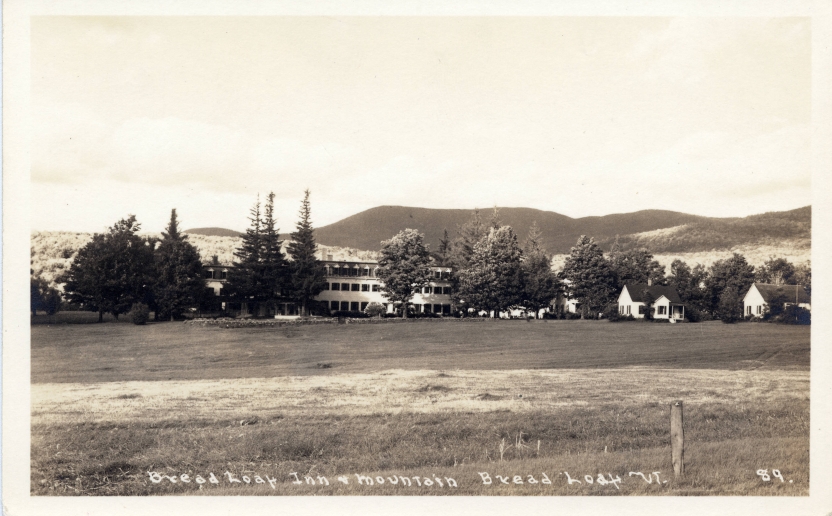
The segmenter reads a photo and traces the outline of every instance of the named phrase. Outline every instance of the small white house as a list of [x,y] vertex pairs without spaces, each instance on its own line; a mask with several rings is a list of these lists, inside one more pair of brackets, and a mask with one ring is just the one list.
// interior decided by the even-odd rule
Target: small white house
[[743,314],[746,316],[761,316],[766,313],[767,308],[772,301],[780,298],[785,306],[797,304],[800,307],[811,311],[811,304],[810,297],[803,286],[795,285],[780,285],[760,283],[754,282],[743,298],[744,309]]
[[684,306],[676,291],[673,287],[657,285],[639,284],[625,284],[618,300],[620,315],[631,315],[635,318],[644,318],[646,313],[645,294],[649,292],[654,300],[652,305],[654,309],[653,315],[654,319],[668,319],[672,321],[684,319]]

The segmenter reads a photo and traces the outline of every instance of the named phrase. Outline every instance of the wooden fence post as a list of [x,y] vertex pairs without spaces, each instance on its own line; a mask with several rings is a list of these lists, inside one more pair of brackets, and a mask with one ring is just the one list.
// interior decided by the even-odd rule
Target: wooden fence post
[[670,431],[671,441],[671,457],[674,473],[676,478],[684,476],[684,441],[683,418],[683,403],[680,399],[671,403],[671,427]]

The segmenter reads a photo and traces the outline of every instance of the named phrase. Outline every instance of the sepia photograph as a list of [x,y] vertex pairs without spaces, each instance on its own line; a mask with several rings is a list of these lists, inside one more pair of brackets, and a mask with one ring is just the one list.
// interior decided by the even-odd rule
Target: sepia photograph
[[[34,7],[23,29],[6,36],[25,45],[18,69],[4,59],[4,84],[16,80],[3,111],[26,121],[4,130],[4,284],[19,282],[28,249],[30,291],[4,295],[4,475],[9,479],[9,442],[24,462],[12,475],[28,508],[88,511],[110,497],[138,512],[130,500],[177,503],[182,514],[236,497],[264,510],[270,495],[313,510],[312,497],[352,497],[370,512],[428,498],[433,511],[457,507],[447,497],[488,504],[556,496],[536,509],[568,506],[570,497],[643,499],[645,511],[678,496],[725,510],[762,497],[795,514],[832,512],[815,456],[830,450],[819,423],[830,415],[814,375],[830,373],[822,309],[829,310],[828,235],[811,242],[828,217],[828,179],[818,180],[818,164],[828,165],[829,99],[816,103],[830,85],[817,52],[818,12],[629,14],[620,9],[600,13],[411,11],[210,12],[137,9],[66,12]],[[27,394],[12,401],[17,424],[9,429],[9,397],[21,387]]]

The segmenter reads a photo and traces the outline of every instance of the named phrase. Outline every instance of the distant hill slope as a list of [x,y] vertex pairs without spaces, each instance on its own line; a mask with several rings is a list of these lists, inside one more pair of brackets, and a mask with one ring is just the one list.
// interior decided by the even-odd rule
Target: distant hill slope
[[[772,212],[735,219],[708,219],[682,225],[645,232],[634,232],[628,235],[620,234],[619,243],[623,248],[645,248],[654,253],[696,252],[732,249],[745,246],[786,246],[798,249],[811,249],[811,206],[783,212]],[[612,245],[614,238],[607,237],[598,241],[606,250]]]
[[243,233],[236,231],[228,229],[216,227],[208,227],[204,228],[196,228],[185,230],[184,233],[198,235],[209,236],[232,237],[241,237]]
[[[626,214],[618,214],[596,217],[573,218],[553,212],[524,208],[499,208],[499,217],[502,223],[513,227],[521,240],[525,238],[532,223],[536,221],[542,232],[547,249],[552,253],[567,252],[582,234],[590,235],[600,240],[620,234],[628,234],[648,231],[708,220],[709,218],[664,210],[647,210]],[[452,239],[456,237],[457,227],[470,220],[473,210],[411,208],[398,206],[382,206],[365,211],[316,230],[319,243],[365,249],[379,249],[381,241],[389,238],[404,228],[414,228],[423,232],[431,249],[436,250],[445,228]],[[493,209],[484,209],[479,212],[485,224],[489,221]]]

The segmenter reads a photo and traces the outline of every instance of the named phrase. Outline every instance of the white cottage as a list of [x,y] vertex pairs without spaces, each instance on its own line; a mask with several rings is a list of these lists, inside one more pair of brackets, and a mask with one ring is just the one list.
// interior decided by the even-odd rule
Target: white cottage
[[654,309],[653,318],[658,319],[669,319],[673,321],[684,319],[684,306],[676,291],[673,287],[659,285],[637,284],[625,284],[619,297],[619,315],[631,315],[635,318],[644,318],[646,313],[645,294],[649,292],[654,300],[653,305]]
[[800,307],[811,311],[810,296],[803,286],[795,285],[780,285],[760,283],[754,282],[743,298],[744,311],[743,312],[745,316],[761,316],[766,313],[767,308],[772,301],[778,300],[786,306],[796,304]]

